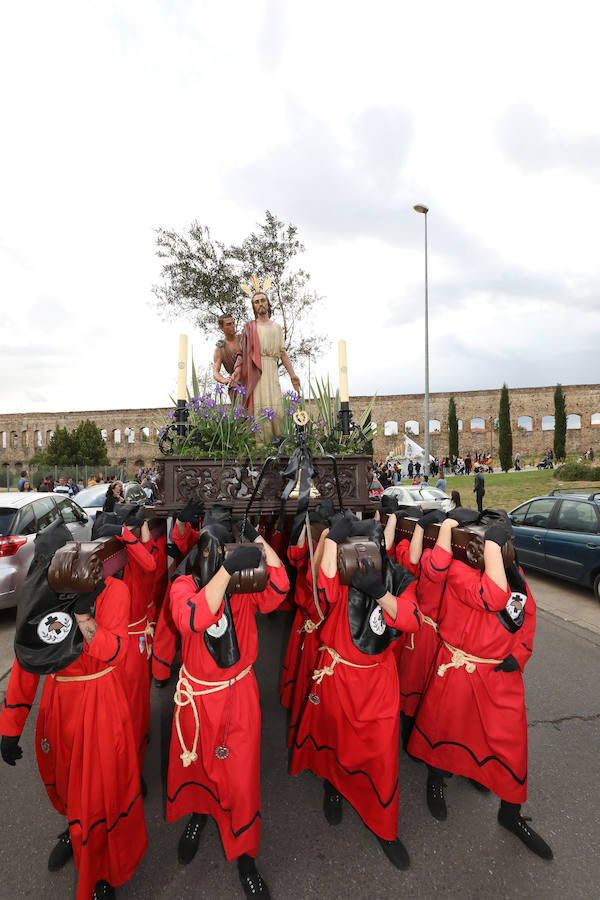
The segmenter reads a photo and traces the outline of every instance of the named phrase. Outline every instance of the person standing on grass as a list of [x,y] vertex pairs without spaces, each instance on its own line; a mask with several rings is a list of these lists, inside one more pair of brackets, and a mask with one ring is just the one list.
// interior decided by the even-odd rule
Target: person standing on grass
[[485,494],[485,482],[483,473],[480,471],[475,474],[473,492],[476,493],[478,511],[483,512],[483,497]]

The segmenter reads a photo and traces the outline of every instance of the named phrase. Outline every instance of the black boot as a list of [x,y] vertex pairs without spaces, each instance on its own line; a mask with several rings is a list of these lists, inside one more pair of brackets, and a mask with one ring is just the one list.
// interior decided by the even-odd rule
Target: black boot
[[408,852],[398,837],[394,840],[390,841],[375,835],[384,853],[393,866],[400,870],[405,870],[409,868],[410,864],[410,860]]
[[243,853],[237,860],[239,877],[246,896],[251,898],[260,897],[264,900],[270,900],[270,896],[268,888],[262,877],[256,868],[255,859]]
[[343,815],[343,798],[332,784],[326,780],[323,781],[324,790],[323,809],[325,817],[328,823],[333,826],[337,826],[341,823]]
[[101,880],[96,883],[94,891],[92,896],[92,900],[114,900],[116,897],[115,889],[105,880]]
[[73,856],[73,851],[68,828],[58,836],[58,841],[49,856],[48,863],[48,867],[49,871],[53,872],[57,871],[64,866],[69,859]]
[[428,774],[426,795],[427,805],[433,817],[440,821],[445,821],[447,817],[447,809],[445,799],[445,787],[443,777],[443,773],[439,770],[428,766]]
[[498,820],[501,825],[514,834],[534,853],[544,859],[549,860],[553,859],[553,851],[543,838],[528,825],[528,820],[520,815],[520,805],[507,803],[506,801],[501,801],[501,805],[498,814]]
[[400,714],[401,733],[402,745],[405,752],[408,752],[407,747],[412,731],[415,719],[413,716],[409,716],[402,712]]
[[201,834],[207,820],[207,815],[203,814],[193,813],[179,841],[178,848],[178,860],[180,864],[185,865],[189,864],[194,857],[197,851]]

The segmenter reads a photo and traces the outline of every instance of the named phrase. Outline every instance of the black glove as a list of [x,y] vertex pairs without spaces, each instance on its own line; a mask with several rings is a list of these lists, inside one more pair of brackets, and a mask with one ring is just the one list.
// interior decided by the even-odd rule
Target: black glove
[[171,678],[161,679],[154,678],[154,683],[157,688],[161,689],[167,686]]
[[141,527],[145,521],[145,509],[143,505],[135,505],[130,511],[125,519],[125,523],[130,529],[133,527]]
[[[259,535],[258,531],[249,519],[247,519],[244,529],[244,539],[250,542],[254,542]],[[236,524],[241,534],[241,530],[243,522],[243,518],[239,518],[234,520],[234,524]]]
[[204,511],[204,503],[201,501],[190,500],[180,513],[177,514],[177,518],[181,523],[191,522],[199,518],[199,517]]
[[341,543],[352,533],[352,525],[350,521],[344,517],[337,520],[332,526],[328,533],[327,537],[339,545]]
[[182,554],[180,550],[177,545],[173,542],[168,542],[166,545],[166,554],[171,558],[178,561],[182,558]]
[[258,567],[262,556],[260,548],[256,546],[249,547],[240,545],[224,561],[223,566],[229,574],[246,569],[254,569]]
[[15,766],[17,760],[22,758],[23,752],[19,744],[20,736],[3,736],[1,738],[0,747],[0,751],[3,761],[9,765]]
[[361,565],[366,569],[364,574],[359,568],[355,572],[352,579],[352,585],[359,590],[378,600],[382,598],[387,593],[387,589],[384,584],[381,575],[376,569],[374,565],[366,559],[361,559]]
[[73,613],[81,615],[90,614],[98,597],[106,587],[104,579],[102,578],[96,587],[90,592],[79,594],[73,608]]
[[432,510],[423,514],[423,515],[416,524],[425,531],[430,524],[440,524],[446,518],[446,514],[440,510]]
[[391,495],[387,495],[384,493],[381,498],[381,507],[382,511],[389,515],[393,514],[397,515],[399,508],[398,502],[396,497]]
[[516,659],[512,655],[508,655],[499,665],[495,666],[494,671],[511,672],[518,671],[520,667]]
[[464,507],[459,507],[450,511],[448,515],[460,524],[458,526],[463,526],[476,523],[479,518],[479,511]]
[[501,549],[511,538],[511,533],[507,528],[500,524],[496,524],[489,527],[485,532],[484,537],[486,541],[491,541],[497,544]]
[[110,537],[115,536],[121,536],[123,528],[123,526],[119,524],[115,524],[107,522],[104,522],[100,524],[96,534],[97,538],[108,536]]

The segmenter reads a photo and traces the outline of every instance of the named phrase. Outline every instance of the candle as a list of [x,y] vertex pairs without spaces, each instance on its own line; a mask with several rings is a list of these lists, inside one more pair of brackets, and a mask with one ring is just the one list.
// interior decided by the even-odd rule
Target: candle
[[186,400],[187,376],[188,335],[179,335],[178,375],[177,394],[177,400]]
[[338,345],[339,363],[340,402],[349,402],[348,375],[347,368],[346,345],[346,341],[339,341]]

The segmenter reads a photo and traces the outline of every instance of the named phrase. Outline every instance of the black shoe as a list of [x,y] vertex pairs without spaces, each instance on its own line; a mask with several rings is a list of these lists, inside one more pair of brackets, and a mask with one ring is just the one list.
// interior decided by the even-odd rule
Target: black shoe
[[96,883],[94,891],[92,896],[92,900],[114,900],[116,897],[115,889],[105,880],[101,880]]
[[201,834],[208,817],[204,814],[193,813],[179,841],[178,848],[178,860],[180,864],[185,865],[189,864],[194,857],[197,851]]
[[244,855],[238,859],[238,872],[240,880],[246,896],[250,898],[260,897],[264,900],[270,900],[270,894],[267,886],[257,869],[253,858]]
[[474,779],[470,778],[468,780],[475,789],[482,793],[486,794],[490,793],[490,789]]
[[433,777],[429,773],[427,783],[427,789],[426,793],[427,805],[433,817],[440,821],[445,821],[447,817],[447,809],[445,799],[445,787],[443,779]]
[[343,815],[343,798],[329,782],[324,781],[324,790],[323,809],[326,820],[332,826],[336,826],[341,823]]
[[529,826],[526,819],[520,815],[511,822],[502,815],[502,809],[498,814],[498,820],[501,825],[514,834],[533,852],[542,858],[549,860],[553,858],[553,852],[549,845],[544,841],[542,837]]
[[408,852],[398,837],[392,841],[385,840],[380,837],[375,835],[384,853],[394,867],[400,870],[405,870],[409,868],[410,864],[410,860]]
[[73,855],[73,850],[70,838],[69,829],[58,835],[58,842],[49,855],[48,864],[49,871],[54,872],[62,868]]

